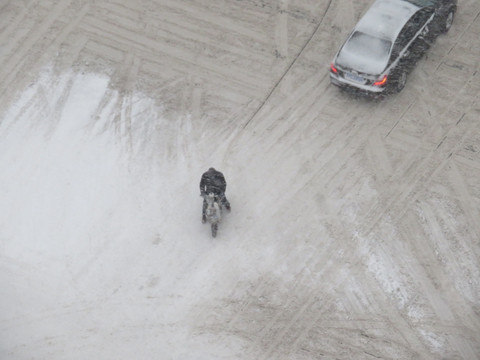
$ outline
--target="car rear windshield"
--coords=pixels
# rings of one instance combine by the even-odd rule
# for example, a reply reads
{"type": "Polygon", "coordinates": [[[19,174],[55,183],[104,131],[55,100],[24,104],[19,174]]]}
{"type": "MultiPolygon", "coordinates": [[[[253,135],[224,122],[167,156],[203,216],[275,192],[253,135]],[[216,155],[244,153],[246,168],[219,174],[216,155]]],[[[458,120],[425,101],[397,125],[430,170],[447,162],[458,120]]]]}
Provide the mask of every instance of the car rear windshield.
{"type": "Polygon", "coordinates": [[[337,63],[342,66],[364,73],[377,75],[381,73],[385,68],[388,62],[390,50],[392,45],[391,41],[372,36],[362,32],[357,31],[350,37],[341,50],[337,57],[337,63]]]}

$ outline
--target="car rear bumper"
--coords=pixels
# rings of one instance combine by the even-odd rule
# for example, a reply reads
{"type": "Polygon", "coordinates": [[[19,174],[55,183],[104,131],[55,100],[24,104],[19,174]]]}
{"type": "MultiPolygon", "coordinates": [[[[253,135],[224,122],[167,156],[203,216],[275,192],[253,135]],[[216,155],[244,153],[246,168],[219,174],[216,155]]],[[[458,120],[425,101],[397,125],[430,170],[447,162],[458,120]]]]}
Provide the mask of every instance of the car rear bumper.
{"type": "Polygon", "coordinates": [[[330,73],[330,77],[331,83],[339,87],[351,88],[352,89],[357,89],[363,92],[373,93],[378,94],[382,93],[387,89],[383,86],[376,86],[360,84],[354,81],[349,80],[339,76],[331,72],[330,73]]]}

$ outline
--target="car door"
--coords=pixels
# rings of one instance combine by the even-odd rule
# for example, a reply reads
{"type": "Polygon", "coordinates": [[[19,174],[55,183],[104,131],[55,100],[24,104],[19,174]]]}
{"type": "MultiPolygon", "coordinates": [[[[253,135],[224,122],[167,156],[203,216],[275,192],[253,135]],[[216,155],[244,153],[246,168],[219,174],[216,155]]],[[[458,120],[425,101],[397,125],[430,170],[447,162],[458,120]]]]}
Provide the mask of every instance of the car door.
{"type": "Polygon", "coordinates": [[[428,26],[434,16],[434,10],[431,8],[423,8],[415,13],[406,23],[398,35],[394,43],[387,68],[391,72],[396,73],[404,71],[408,71],[411,66],[421,57],[429,46],[429,42],[426,38],[430,32],[428,26]]]}
{"type": "Polygon", "coordinates": [[[392,47],[391,56],[389,62],[388,67],[396,67],[400,61],[402,57],[403,57],[407,54],[407,50],[409,42],[410,37],[409,36],[409,32],[410,26],[405,25],[397,37],[392,47]]]}
{"type": "Polygon", "coordinates": [[[433,41],[434,37],[434,32],[432,28],[433,24],[432,21],[435,15],[435,12],[433,8],[423,8],[416,13],[411,19],[411,37],[409,49],[409,56],[412,61],[416,61],[421,58],[427,49],[429,48],[433,41]]]}

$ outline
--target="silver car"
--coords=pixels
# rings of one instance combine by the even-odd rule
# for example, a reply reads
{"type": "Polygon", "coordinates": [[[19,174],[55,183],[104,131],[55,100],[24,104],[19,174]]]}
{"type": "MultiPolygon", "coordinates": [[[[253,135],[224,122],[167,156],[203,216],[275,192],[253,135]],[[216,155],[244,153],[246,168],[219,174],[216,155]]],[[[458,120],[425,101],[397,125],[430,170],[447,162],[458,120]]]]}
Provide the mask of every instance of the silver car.
{"type": "Polygon", "coordinates": [[[439,33],[446,32],[450,29],[456,9],[457,0],[376,0],[359,21],[332,61],[330,69],[330,77],[332,84],[369,93],[400,92],[405,85],[408,73],[412,66],[424,53],[439,33]]]}

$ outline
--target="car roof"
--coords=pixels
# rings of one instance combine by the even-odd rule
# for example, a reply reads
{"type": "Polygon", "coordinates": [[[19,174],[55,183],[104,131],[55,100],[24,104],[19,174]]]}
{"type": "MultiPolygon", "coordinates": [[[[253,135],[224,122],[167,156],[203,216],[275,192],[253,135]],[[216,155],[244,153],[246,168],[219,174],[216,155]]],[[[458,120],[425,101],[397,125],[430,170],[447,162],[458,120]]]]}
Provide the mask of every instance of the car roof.
{"type": "MultiPolygon", "coordinates": [[[[409,1],[397,0],[376,0],[356,25],[355,30],[369,34],[387,40],[394,41],[405,24],[415,12],[424,6],[418,6],[409,1]]],[[[428,1],[426,0],[414,0],[418,2],[428,1]]]]}

